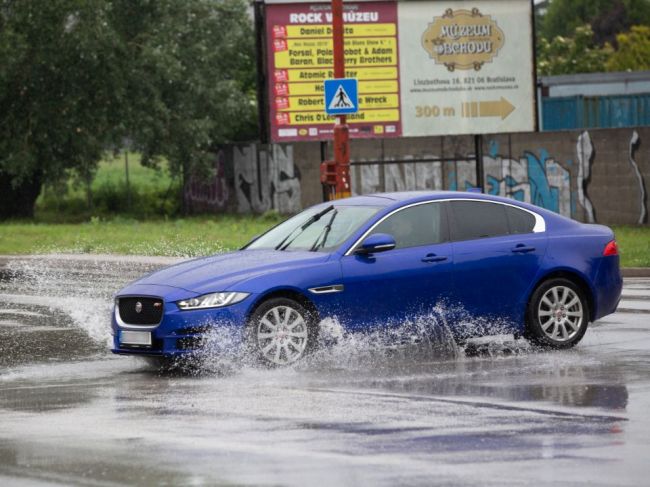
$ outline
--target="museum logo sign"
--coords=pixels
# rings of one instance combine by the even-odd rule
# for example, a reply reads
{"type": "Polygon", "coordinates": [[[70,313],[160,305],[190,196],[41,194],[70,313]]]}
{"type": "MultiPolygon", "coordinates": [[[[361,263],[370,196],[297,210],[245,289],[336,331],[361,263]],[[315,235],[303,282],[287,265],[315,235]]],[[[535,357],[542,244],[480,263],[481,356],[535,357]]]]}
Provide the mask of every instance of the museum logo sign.
{"type": "Polygon", "coordinates": [[[481,14],[478,8],[470,10],[462,9],[457,10],[447,9],[442,17],[434,17],[433,22],[429,24],[422,36],[422,46],[432,59],[438,64],[443,64],[449,71],[473,69],[479,71],[485,63],[491,62],[505,43],[505,35],[491,16],[481,14]]]}

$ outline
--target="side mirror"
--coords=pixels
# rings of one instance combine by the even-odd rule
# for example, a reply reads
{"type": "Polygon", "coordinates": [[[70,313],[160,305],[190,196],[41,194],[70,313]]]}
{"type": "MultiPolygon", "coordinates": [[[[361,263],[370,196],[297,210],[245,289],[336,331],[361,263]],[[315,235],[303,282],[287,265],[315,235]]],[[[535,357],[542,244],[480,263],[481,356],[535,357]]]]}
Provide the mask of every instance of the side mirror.
{"type": "Polygon", "coordinates": [[[355,251],[356,254],[366,255],[391,250],[396,247],[396,242],[393,236],[388,234],[379,233],[368,236],[355,251]]]}

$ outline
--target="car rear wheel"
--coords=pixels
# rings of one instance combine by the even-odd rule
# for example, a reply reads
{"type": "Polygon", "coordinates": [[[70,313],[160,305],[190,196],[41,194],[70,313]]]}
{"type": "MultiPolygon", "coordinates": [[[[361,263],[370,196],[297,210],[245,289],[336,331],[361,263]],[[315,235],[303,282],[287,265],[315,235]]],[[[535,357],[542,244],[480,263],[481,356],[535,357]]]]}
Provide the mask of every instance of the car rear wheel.
{"type": "Polygon", "coordinates": [[[526,337],[536,344],[552,348],[564,349],[573,347],[580,341],[586,332],[589,320],[589,307],[583,292],[577,285],[568,279],[556,278],[545,282],[535,290],[528,305],[526,337]]]}
{"type": "Polygon", "coordinates": [[[249,324],[249,347],[254,356],[263,364],[271,366],[284,366],[296,363],[312,350],[316,341],[317,331],[313,314],[298,302],[287,298],[273,298],[261,304],[255,311],[249,324]]]}

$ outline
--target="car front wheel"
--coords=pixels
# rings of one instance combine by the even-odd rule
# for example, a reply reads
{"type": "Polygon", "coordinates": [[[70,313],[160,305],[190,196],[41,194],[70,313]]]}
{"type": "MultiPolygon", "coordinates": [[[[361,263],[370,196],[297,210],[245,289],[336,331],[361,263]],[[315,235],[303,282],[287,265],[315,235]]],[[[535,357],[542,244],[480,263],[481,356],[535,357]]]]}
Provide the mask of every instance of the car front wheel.
{"type": "Polygon", "coordinates": [[[538,345],[560,349],[571,348],[581,340],[587,329],[589,318],[589,307],[582,290],[569,279],[557,278],[545,282],[534,291],[529,303],[527,313],[527,338],[538,345]]]}
{"type": "Polygon", "coordinates": [[[313,315],[301,304],[291,299],[285,298],[273,298],[261,304],[254,312],[249,325],[249,347],[254,356],[258,358],[261,363],[272,366],[286,366],[297,362],[310,352],[316,340],[316,329],[313,315]]]}

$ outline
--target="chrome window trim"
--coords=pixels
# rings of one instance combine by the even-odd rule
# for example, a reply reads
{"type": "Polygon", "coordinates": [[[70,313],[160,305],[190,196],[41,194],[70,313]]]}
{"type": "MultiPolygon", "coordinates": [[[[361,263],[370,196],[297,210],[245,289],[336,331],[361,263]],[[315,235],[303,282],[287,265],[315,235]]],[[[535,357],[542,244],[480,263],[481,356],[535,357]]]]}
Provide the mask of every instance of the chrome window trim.
{"type": "MultiPolygon", "coordinates": [[[[403,210],[413,207],[438,202],[469,201],[495,204],[512,207],[519,210],[526,212],[534,216],[535,220],[535,224],[531,233],[542,233],[546,231],[546,224],[544,218],[540,215],[528,209],[520,207],[516,205],[498,201],[474,198],[444,198],[413,203],[396,209],[387,214],[374,224],[355,241],[343,255],[347,256],[351,255],[361,242],[379,225],[387,218],[403,210]]],[[[526,235],[524,234],[508,234],[511,235],[526,235]]]]}

